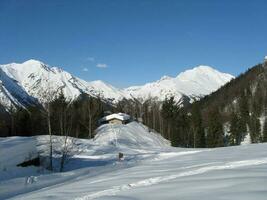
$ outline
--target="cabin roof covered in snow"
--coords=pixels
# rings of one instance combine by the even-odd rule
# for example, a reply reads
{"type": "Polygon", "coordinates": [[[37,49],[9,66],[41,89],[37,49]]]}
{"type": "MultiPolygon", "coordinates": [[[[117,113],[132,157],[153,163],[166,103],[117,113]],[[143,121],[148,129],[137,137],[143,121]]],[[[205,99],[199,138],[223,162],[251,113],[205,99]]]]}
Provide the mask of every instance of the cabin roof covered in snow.
{"type": "Polygon", "coordinates": [[[115,114],[108,115],[102,118],[101,120],[102,122],[105,121],[109,121],[113,119],[117,119],[123,121],[129,120],[130,118],[131,117],[127,114],[123,113],[113,113],[115,114]]]}

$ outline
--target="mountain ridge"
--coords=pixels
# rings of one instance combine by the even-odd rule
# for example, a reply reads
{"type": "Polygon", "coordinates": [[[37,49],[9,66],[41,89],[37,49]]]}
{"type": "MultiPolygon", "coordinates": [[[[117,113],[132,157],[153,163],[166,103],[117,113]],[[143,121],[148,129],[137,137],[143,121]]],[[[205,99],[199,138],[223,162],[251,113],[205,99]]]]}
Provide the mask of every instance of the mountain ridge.
{"type": "Polygon", "coordinates": [[[227,82],[234,78],[232,75],[220,72],[211,67],[202,65],[189,70],[187,70],[179,74],[175,77],[163,76],[160,80],[139,86],[134,86],[122,89],[117,88],[101,80],[90,81],[88,82],[73,75],[59,67],[51,66],[35,59],[31,59],[21,63],[13,63],[0,65],[0,78],[1,82],[0,99],[0,103],[9,108],[11,105],[23,107],[32,104],[42,104],[49,101],[59,93],[62,92],[67,100],[74,100],[81,94],[85,93],[93,97],[99,97],[103,100],[113,104],[115,104],[123,99],[137,99],[142,102],[143,102],[151,97],[161,101],[165,99],[165,97],[174,96],[177,102],[184,96],[188,96],[191,100],[194,98],[199,98],[214,91],[227,82]],[[203,87],[207,87],[207,89],[203,89],[203,87]]]}

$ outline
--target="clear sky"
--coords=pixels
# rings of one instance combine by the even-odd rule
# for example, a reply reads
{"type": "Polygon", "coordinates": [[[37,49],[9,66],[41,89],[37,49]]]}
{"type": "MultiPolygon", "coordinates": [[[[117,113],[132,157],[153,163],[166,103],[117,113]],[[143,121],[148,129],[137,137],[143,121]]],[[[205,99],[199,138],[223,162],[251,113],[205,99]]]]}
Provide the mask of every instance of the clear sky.
{"type": "Polygon", "coordinates": [[[130,0],[30,0],[0,0],[0,63],[22,62],[32,58],[54,66],[60,66],[64,69],[85,80],[95,80],[100,79],[119,87],[141,84],[159,79],[163,75],[175,76],[182,71],[200,64],[209,65],[221,71],[237,75],[253,65],[263,61],[263,57],[267,54],[267,0],[261,0],[130,0]]]}

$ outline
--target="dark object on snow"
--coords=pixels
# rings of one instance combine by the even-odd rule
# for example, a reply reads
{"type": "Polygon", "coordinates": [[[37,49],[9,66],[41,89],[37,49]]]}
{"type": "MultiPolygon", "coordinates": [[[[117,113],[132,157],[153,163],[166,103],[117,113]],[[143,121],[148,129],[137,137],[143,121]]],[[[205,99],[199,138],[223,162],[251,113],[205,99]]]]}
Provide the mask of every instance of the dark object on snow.
{"type": "Polygon", "coordinates": [[[35,158],[31,160],[25,161],[17,165],[17,166],[22,167],[33,166],[31,165],[36,166],[40,166],[40,160],[38,156],[37,158],[35,158]]]}
{"type": "Polygon", "coordinates": [[[119,152],[118,159],[119,157],[119,161],[123,160],[123,155],[124,157],[123,153],[119,152]]]}

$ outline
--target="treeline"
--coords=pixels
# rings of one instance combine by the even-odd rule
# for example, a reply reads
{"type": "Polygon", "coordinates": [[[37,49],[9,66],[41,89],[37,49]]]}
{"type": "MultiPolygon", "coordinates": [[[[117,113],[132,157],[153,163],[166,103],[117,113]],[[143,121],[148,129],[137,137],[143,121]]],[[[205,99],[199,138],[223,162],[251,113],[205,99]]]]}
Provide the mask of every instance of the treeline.
{"type": "Polygon", "coordinates": [[[0,136],[22,136],[45,135],[49,134],[49,130],[50,128],[53,135],[64,135],[67,131],[69,136],[80,138],[93,138],[93,131],[97,128],[98,124],[98,120],[104,115],[104,110],[112,110],[113,108],[104,102],[99,98],[94,98],[84,94],[80,96],[75,101],[71,102],[67,101],[64,96],[61,94],[49,103],[45,104],[43,107],[37,106],[27,107],[26,109],[22,108],[11,109],[7,112],[1,112],[0,119],[0,136]],[[50,122],[50,125],[48,125],[48,118],[50,122]]]}

